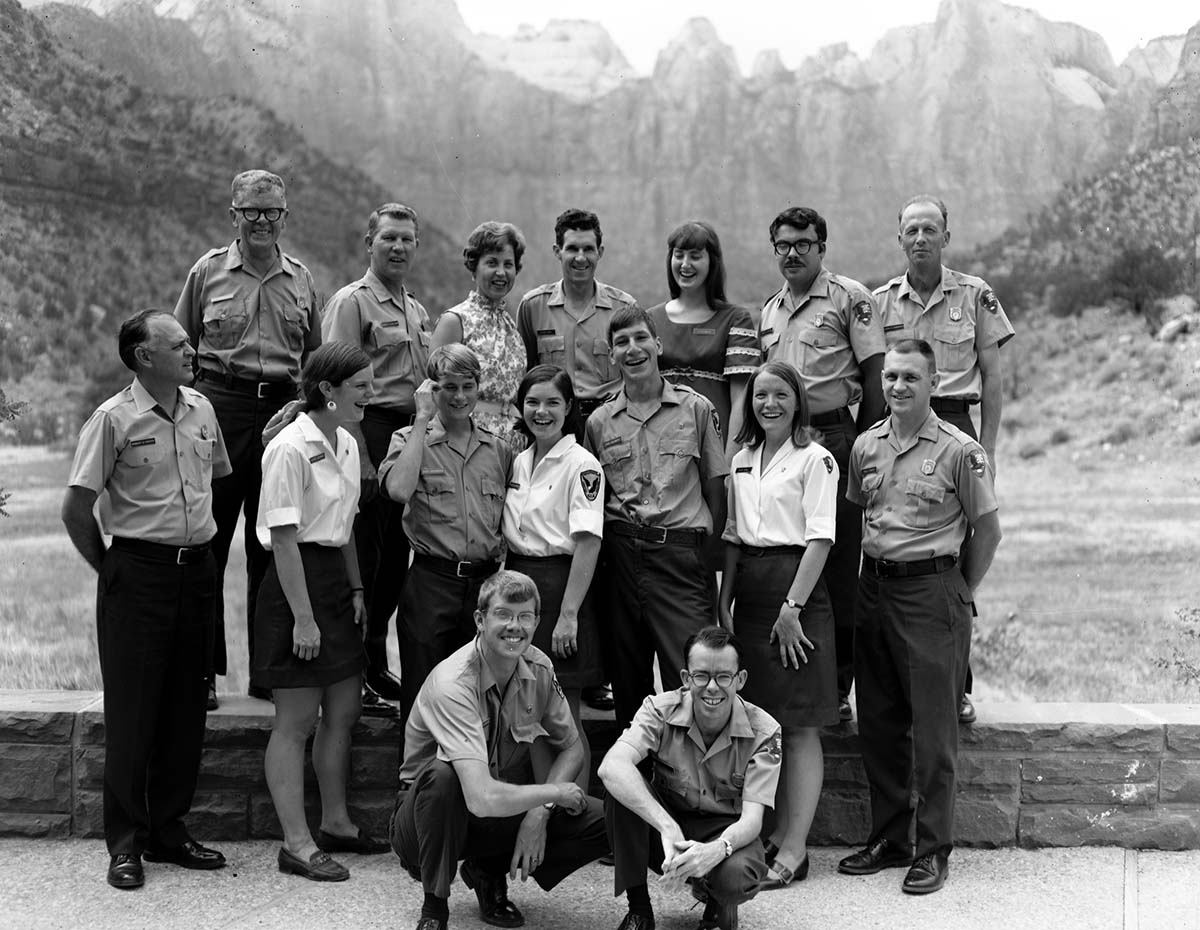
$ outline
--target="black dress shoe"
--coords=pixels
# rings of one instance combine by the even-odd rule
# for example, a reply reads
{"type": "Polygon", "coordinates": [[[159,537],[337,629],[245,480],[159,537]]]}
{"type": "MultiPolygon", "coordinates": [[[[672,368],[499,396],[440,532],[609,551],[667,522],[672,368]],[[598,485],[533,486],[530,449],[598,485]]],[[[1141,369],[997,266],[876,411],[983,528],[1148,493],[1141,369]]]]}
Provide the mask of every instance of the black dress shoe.
{"type": "Polygon", "coordinates": [[[318,830],[315,837],[316,844],[323,851],[331,853],[354,853],[368,855],[374,855],[388,852],[391,848],[388,842],[372,837],[360,828],[356,836],[347,836],[330,833],[323,830],[318,830]]]}
{"type": "Polygon", "coordinates": [[[401,700],[402,693],[400,680],[386,669],[375,672],[368,671],[365,677],[366,684],[381,697],[390,701],[397,701],[401,700]]]}
{"type": "Polygon", "coordinates": [[[426,917],[422,916],[416,926],[416,930],[447,930],[448,925],[448,921],[443,919],[432,917],[426,917]]]}
{"type": "Polygon", "coordinates": [[[264,688],[254,685],[250,685],[247,690],[248,696],[255,699],[273,702],[273,695],[271,689],[264,688]]]}
{"type": "Polygon", "coordinates": [[[125,890],[141,888],[144,884],[144,872],[140,856],[129,854],[112,855],[107,873],[107,881],[112,887],[125,890]]]}
{"type": "Polygon", "coordinates": [[[907,848],[901,848],[887,839],[880,839],[870,844],[862,850],[844,858],[838,863],[838,871],[844,874],[859,875],[874,874],[884,869],[908,866],[913,859],[907,848]]]}
{"type": "Polygon", "coordinates": [[[969,696],[964,694],[961,699],[958,717],[960,723],[967,724],[973,724],[976,720],[976,710],[969,696]]]}
{"type": "Polygon", "coordinates": [[[581,696],[583,701],[594,709],[604,711],[611,711],[615,709],[615,703],[610,685],[606,684],[582,689],[581,696]]]}
{"type": "Polygon", "coordinates": [[[481,919],[486,923],[495,926],[507,928],[524,926],[524,918],[520,910],[507,898],[507,883],[504,875],[494,876],[486,874],[468,859],[463,861],[460,873],[467,887],[475,891],[480,908],[481,919]]]}
{"type": "Polygon", "coordinates": [[[156,849],[148,848],[143,855],[147,861],[175,864],[187,869],[200,870],[213,870],[225,867],[226,860],[223,854],[189,839],[176,847],[156,849]]]}
{"type": "Polygon", "coordinates": [[[628,911],[618,926],[617,930],[654,930],[655,926],[655,917],[628,911]]]}
{"type": "Polygon", "coordinates": [[[926,894],[938,891],[944,886],[949,870],[948,858],[942,854],[930,853],[914,861],[902,883],[902,891],[911,894],[926,894]]]}
{"type": "Polygon", "coordinates": [[[362,694],[362,712],[363,716],[382,717],[397,717],[400,711],[392,704],[386,701],[368,685],[364,684],[362,694]]]}
{"type": "Polygon", "coordinates": [[[720,903],[710,896],[701,919],[696,930],[738,930],[738,909],[736,904],[720,903]]]}

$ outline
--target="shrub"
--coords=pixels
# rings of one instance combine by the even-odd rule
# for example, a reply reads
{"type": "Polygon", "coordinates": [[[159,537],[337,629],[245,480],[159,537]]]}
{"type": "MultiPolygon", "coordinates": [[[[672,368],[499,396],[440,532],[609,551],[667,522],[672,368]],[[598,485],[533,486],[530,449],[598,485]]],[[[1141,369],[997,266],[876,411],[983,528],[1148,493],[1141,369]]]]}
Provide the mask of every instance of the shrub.
{"type": "Polygon", "coordinates": [[[1126,419],[1116,423],[1110,431],[1102,437],[1102,442],[1114,445],[1120,445],[1135,438],[1137,434],[1136,425],[1134,421],[1126,419]]]}
{"type": "Polygon", "coordinates": [[[1067,429],[1063,427],[1057,427],[1050,433],[1049,442],[1050,445],[1061,445],[1070,441],[1071,435],[1067,429]]]}

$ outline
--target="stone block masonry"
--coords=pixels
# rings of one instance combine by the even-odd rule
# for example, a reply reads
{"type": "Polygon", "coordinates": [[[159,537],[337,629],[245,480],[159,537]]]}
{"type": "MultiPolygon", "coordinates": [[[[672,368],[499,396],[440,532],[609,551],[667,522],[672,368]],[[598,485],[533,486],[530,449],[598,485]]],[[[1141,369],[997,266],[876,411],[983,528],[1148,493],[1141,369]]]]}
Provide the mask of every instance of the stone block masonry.
{"type": "MultiPolygon", "coordinates": [[[[961,730],[956,836],[961,845],[988,847],[1105,845],[1176,850],[1200,848],[1200,705],[983,703],[978,706],[978,722],[961,730]]],[[[92,692],[0,691],[0,835],[51,837],[100,836],[104,734],[102,695],[92,692]]],[[[262,760],[272,721],[268,704],[230,695],[209,718],[198,788],[190,822],[198,839],[222,840],[279,836],[279,827],[263,777],[262,760]]],[[[869,800],[854,722],[824,731],[825,785],[809,842],[815,845],[854,845],[865,841],[869,827],[869,800]]],[[[385,835],[394,795],[403,732],[395,721],[365,718],[356,726],[351,759],[350,804],[361,826],[377,835],[385,835]]],[[[586,710],[585,721],[596,766],[617,735],[614,721],[586,710]]],[[[315,778],[308,766],[309,810],[315,827],[318,807],[315,778]]],[[[593,771],[593,792],[602,793],[593,771]]]]}

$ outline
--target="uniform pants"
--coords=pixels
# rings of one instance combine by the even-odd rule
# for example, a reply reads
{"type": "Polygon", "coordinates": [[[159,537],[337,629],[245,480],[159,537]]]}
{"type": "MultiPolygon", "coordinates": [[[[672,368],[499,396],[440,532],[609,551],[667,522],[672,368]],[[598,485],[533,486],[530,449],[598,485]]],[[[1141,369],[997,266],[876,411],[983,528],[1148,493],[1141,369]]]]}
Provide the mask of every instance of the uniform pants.
{"type": "MultiPolygon", "coordinates": [[[[605,821],[613,848],[614,866],[614,895],[620,895],[631,887],[646,884],[648,868],[660,874],[663,860],[662,844],[659,834],[637,814],[627,809],[609,795],[604,802],[605,821]]],[[[718,902],[739,905],[755,896],[759,883],[768,875],[764,849],[760,840],[756,838],[716,866],[705,878],[707,889],[718,902]]],[[[738,818],[734,816],[675,809],[651,784],[649,789],[677,822],[686,838],[706,842],[716,837],[738,818]]]]}
{"type": "Polygon", "coordinates": [[[262,479],[261,462],[263,453],[262,432],[270,418],[293,397],[285,396],[260,399],[209,380],[199,380],[195,386],[212,402],[226,446],[232,469],[230,474],[212,481],[213,515],[217,529],[212,545],[217,567],[217,592],[212,673],[224,675],[228,673],[223,592],[225,570],[240,511],[245,515],[243,540],[246,556],[247,585],[246,620],[249,670],[254,668],[254,614],[258,591],[269,562],[268,552],[259,543],[255,532],[262,479]]]}
{"type": "MultiPolygon", "coordinates": [[[[368,662],[368,674],[388,671],[387,638],[389,620],[398,609],[410,558],[410,547],[402,526],[403,506],[394,502],[381,492],[369,501],[361,501],[355,523],[355,541],[368,618],[364,644],[368,662]]],[[[369,459],[376,470],[385,457],[394,431],[410,421],[412,416],[380,412],[369,407],[361,425],[369,459]]]]}
{"type": "Polygon", "coordinates": [[[854,678],[854,631],[862,532],[863,509],[846,498],[850,452],[858,433],[848,410],[842,409],[837,423],[820,426],[821,444],[833,457],[839,468],[836,507],[835,539],[824,566],[822,575],[829,593],[834,619],[838,694],[841,699],[849,694],[854,678]]]}
{"type": "MultiPolygon", "coordinates": [[[[483,819],[469,813],[458,777],[452,765],[434,758],[420,770],[410,786],[399,791],[389,830],[392,847],[411,876],[421,882],[425,893],[448,898],[458,861],[468,856],[486,874],[498,877],[509,870],[517,834],[524,815],[483,819]]],[[[548,821],[544,861],[531,876],[547,892],[573,872],[609,852],[603,808],[597,799],[589,797],[585,809],[577,816],[555,808],[548,821]]]]}
{"type": "Polygon", "coordinates": [[[179,566],[117,548],[107,549],[97,581],[97,637],[104,692],[105,748],[103,811],[105,837],[110,854],[140,855],[147,847],[172,848],[190,839],[183,819],[190,809],[195,790],[205,730],[207,683],[213,645],[213,613],[216,591],[216,568],[212,554],[194,564],[179,566]]]}
{"type": "Polygon", "coordinates": [[[663,544],[607,533],[602,543],[603,571],[600,589],[608,592],[608,629],[601,618],[601,640],[609,642],[610,671],[618,728],[628,726],[645,697],[654,692],[653,659],[657,653],[664,688],[678,687],[679,671],[685,667],[683,648],[688,638],[699,629],[714,622],[715,579],[704,560],[703,538],[698,533],[696,544],[663,544]]]}
{"type": "Polygon", "coordinates": [[[907,850],[913,817],[912,796],[915,787],[916,856],[949,852],[952,846],[958,745],[958,710],[972,626],[971,594],[956,566],[938,574],[883,580],[864,570],[859,591],[855,646],[859,742],[870,789],[872,822],[870,842],[885,838],[907,850]]]}
{"type": "MultiPolygon", "coordinates": [[[[978,441],[977,433],[972,419],[969,410],[955,411],[936,412],[939,418],[957,427],[973,439],[978,441]]],[[[973,674],[968,660],[965,677],[964,694],[971,695],[973,688],[973,674]]],[[[970,538],[971,529],[968,525],[966,532],[967,534],[964,540],[964,549],[970,538]]],[[[962,550],[958,559],[962,562],[962,550]]]]}

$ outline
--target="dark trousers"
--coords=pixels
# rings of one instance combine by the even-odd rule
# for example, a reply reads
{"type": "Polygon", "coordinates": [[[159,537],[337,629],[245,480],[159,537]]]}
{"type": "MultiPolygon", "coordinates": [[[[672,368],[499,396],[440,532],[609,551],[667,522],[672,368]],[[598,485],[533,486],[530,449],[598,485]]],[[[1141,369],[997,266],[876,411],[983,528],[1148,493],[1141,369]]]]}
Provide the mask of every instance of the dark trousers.
{"type": "MultiPolygon", "coordinates": [[[[479,818],[469,813],[457,774],[451,764],[433,759],[422,768],[408,788],[399,791],[389,830],[391,844],[408,873],[421,884],[426,893],[448,898],[458,861],[467,856],[486,873],[497,877],[508,871],[523,815],[498,818],[479,818]]],[[[588,797],[585,809],[576,816],[556,808],[549,817],[544,862],[532,874],[532,878],[547,892],[573,872],[609,852],[603,809],[598,799],[588,797]]]]}
{"type": "Polygon", "coordinates": [[[214,381],[202,380],[195,385],[212,403],[223,435],[232,468],[230,475],[213,480],[213,513],[217,531],[212,543],[217,569],[217,592],[212,673],[224,675],[228,671],[223,593],[224,577],[232,541],[240,513],[244,513],[245,522],[243,538],[246,557],[247,585],[247,645],[250,671],[254,666],[254,614],[258,591],[269,563],[268,553],[258,542],[255,530],[262,479],[261,462],[263,453],[262,432],[270,418],[292,397],[286,396],[260,399],[234,390],[214,381]]]}
{"type": "Polygon", "coordinates": [[[183,821],[194,796],[205,730],[207,683],[213,645],[213,610],[216,593],[216,569],[212,555],[197,564],[178,566],[109,547],[102,564],[97,587],[97,637],[104,692],[105,748],[103,807],[105,837],[110,854],[141,854],[147,847],[172,848],[190,839],[183,821]]]}
{"type": "Polygon", "coordinates": [[[715,578],[705,563],[702,538],[698,533],[696,544],[662,544],[606,533],[602,544],[603,564],[600,588],[608,599],[607,626],[601,616],[601,640],[607,643],[616,721],[621,729],[629,724],[645,697],[654,692],[653,660],[656,653],[665,689],[678,686],[680,670],[685,667],[683,648],[687,638],[699,629],[714,622],[715,578]]]}
{"type": "MultiPolygon", "coordinates": [[[[646,884],[648,868],[660,874],[663,860],[662,844],[658,832],[635,813],[627,809],[609,795],[604,802],[605,821],[612,843],[615,869],[614,880],[614,895],[620,895],[631,887],[646,884]]],[[[756,838],[716,866],[705,878],[708,891],[718,902],[738,905],[752,898],[768,872],[762,842],[756,838]]],[[[679,810],[673,807],[666,796],[649,785],[651,791],[677,822],[686,838],[706,842],[716,837],[738,818],[730,816],[679,810]]]]}
{"type": "MultiPolygon", "coordinates": [[[[957,427],[973,439],[978,441],[977,433],[972,419],[968,409],[959,411],[936,411],[939,418],[957,427]]],[[[973,674],[968,660],[965,677],[964,694],[971,694],[973,689],[973,674]]],[[[971,534],[971,529],[968,525],[963,545],[964,551],[971,534]]],[[[960,550],[960,565],[962,560],[962,550],[960,550]]]]}
{"type": "Polygon", "coordinates": [[[956,566],[942,573],[908,578],[880,579],[864,570],[859,591],[855,649],[860,749],[870,788],[872,821],[871,840],[886,839],[909,849],[909,831],[916,813],[916,856],[949,851],[952,846],[958,745],[958,709],[972,628],[972,596],[956,566]],[[911,802],[914,787],[917,798],[915,813],[911,802]]]}
{"type": "MultiPolygon", "coordinates": [[[[389,620],[398,610],[408,568],[410,547],[402,526],[403,506],[392,501],[382,493],[377,493],[370,501],[361,501],[355,523],[355,541],[368,618],[364,643],[368,662],[368,673],[385,671],[389,668],[386,649],[389,620]]],[[[411,415],[392,414],[369,406],[361,425],[369,459],[377,469],[386,455],[393,432],[411,421],[411,415]]]]}
{"type": "Polygon", "coordinates": [[[854,630],[862,531],[863,509],[846,498],[850,452],[857,435],[857,430],[848,410],[837,411],[837,422],[819,426],[821,444],[833,457],[839,468],[836,508],[835,541],[831,548],[822,573],[830,597],[834,619],[837,668],[837,687],[839,698],[848,695],[854,680],[854,630]]]}

